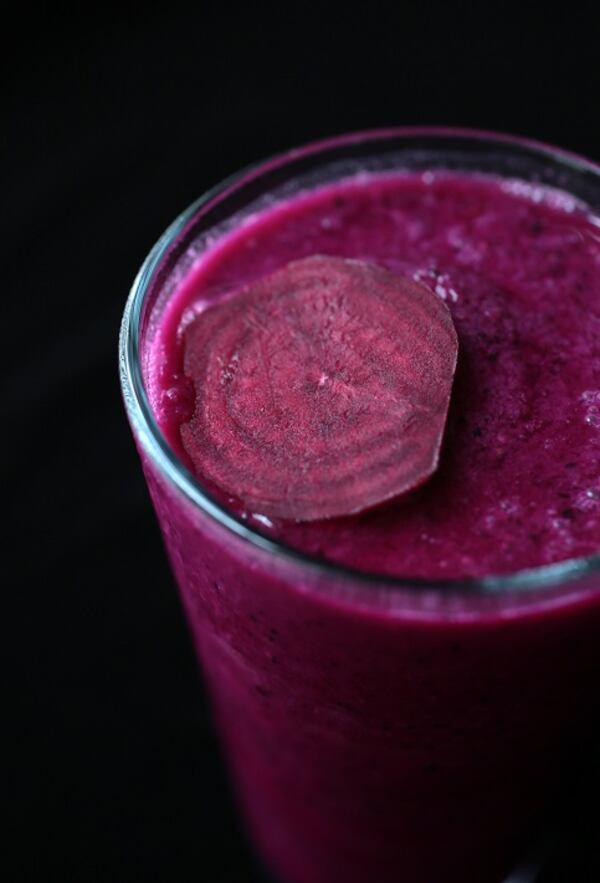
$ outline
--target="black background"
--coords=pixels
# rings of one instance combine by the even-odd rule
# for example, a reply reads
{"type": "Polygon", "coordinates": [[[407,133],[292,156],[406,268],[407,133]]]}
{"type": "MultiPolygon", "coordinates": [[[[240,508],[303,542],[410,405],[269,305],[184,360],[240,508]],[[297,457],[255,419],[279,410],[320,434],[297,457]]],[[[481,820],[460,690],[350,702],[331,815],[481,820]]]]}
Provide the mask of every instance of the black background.
{"type": "MultiPolygon", "coordinates": [[[[1,464],[8,531],[2,624],[6,671],[15,708],[9,707],[4,730],[15,738],[8,760],[9,846],[15,846],[10,881],[204,880],[212,883],[264,881],[239,828],[211,728],[187,634],[119,398],[115,349],[120,314],[134,274],[151,245],[175,215],[208,187],[249,162],[317,137],[381,125],[451,124],[509,131],[553,142],[600,160],[598,31],[592,2],[514,12],[504,4],[395,5],[393,16],[373,4],[337,15],[280,4],[275,12],[180,6],[81,12],[78,20],[23,7],[20,25],[3,33],[4,99],[1,238],[3,257],[2,317],[4,450],[1,464]]],[[[566,848],[543,880],[573,883],[598,879],[584,830],[566,848]]]]}

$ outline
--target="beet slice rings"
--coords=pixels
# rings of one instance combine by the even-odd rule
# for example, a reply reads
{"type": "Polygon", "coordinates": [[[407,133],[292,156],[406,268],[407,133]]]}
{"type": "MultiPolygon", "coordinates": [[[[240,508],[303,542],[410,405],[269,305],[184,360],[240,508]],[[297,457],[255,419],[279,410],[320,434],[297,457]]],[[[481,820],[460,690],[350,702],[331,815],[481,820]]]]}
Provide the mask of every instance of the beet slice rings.
{"type": "Polygon", "coordinates": [[[195,409],[191,420],[180,426],[182,441],[197,473],[241,500],[251,512],[299,522],[346,516],[375,506],[421,485],[437,468],[457,360],[458,340],[448,307],[431,289],[370,263],[323,256],[314,256],[295,261],[239,291],[234,297],[202,311],[184,332],[184,370],[195,386],[195,409]]]}

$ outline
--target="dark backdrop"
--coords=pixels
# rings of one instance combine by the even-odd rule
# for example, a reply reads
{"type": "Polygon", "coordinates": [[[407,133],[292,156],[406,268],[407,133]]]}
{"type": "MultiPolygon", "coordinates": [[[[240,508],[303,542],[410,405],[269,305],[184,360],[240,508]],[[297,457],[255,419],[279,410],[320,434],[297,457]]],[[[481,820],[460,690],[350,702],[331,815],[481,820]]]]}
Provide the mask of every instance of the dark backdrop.
{"type": "MultiPolygon", "coordinates": [[[[1,246],[4,250],[2,304],[4,454],[1,463],[8,530],[3,611],[5,666],[16,707],[6,715],[6,731],[15,737],[8,761],[9,846],[18,843],[11,881],[205,880],[211,883],[264,880],[240,832],[212,732],[185,627],[119,399],[115,344],[121,310],[138,265],[160,232],[195,196],[244,164],[311,139],[348,130],[392,124],[453,124],[511,131],[554,142],[600,160],[598,38],[592,2],[514,14],[503,4],[447,4],[445,13],[423,3],[396,4],[393,18],[371,5],[338,17],[280,4],[277,14],[196,5],[193,13],[183,7],[81,13],[78,21],[23,7],[21,24],[3,34],[2,60],[5,65],[2,138],[9,150],[3,165],[1,246]]],[[[564,850],[545,879],[570,883],[597,879],[583,831],[564,850]]]]}

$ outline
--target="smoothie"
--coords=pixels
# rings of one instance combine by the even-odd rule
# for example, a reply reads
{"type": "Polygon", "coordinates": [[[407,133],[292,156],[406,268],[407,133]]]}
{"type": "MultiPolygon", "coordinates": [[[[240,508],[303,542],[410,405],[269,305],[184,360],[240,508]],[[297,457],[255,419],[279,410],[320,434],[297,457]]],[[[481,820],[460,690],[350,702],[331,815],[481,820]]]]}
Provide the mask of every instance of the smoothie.
{"type": "Polygon", "coordinates": [[[149,400],[163,436],[186,468],[195,469],[188,433],[199,395],[185,365],[194,325],[256,280],[310,254],[359,259],[425,285],[448,305],[459,337],[459,358],[439,466],[423,485],[364,513],[303,523],[267,516],[199,474],[197,478],[222,508],[283,549],[278,561],[271,545],[250,544],[203,519],[142,450],[146,473],[206,677],[239,799],[260,852],[283,883],[499,883],[545,821],[589,741],[596,718],[600,600],[594,581],[562,593],[491,596],[435,586],[434,581],[503,575],[594,553],[600,548],[600,219],[570,193],[514,178],[422,168],[417,172],[359,173],[273,201],[208,243],[175,282],[141,358],[149,400]],[[385,578],[423,581],[422,589],[386,589],[385,578]],[[335,588],[351,578],[346,570],[371,575],[347,592],[335,588]],[[302,554],[286,557],[285,546],[302,554]]]}
{"type": "MultiPolygon", "coordinates": [[[[322,254],[364,259],[427,284],[449,305],[458,332],[461,356],[441,469],[413,498],[354,518],[301,526],[261,518],[258,527],[305,551],[368,572],[431,578],[478,576],[508,572],[588,554],[600,548],[600,240],[600,222],[568,195],[519,182],[425,172],[419,175],[352,180],[292,199],[260,214],[208,252],[173,297],[156,340],[152,376],[153,404],[163,431],[184,461],[188,461],[180,432],[191,415],[195,399],[183,370],[182,322],[201,321],[201,313],[215,297],[229,296],[242,286],[301,256],[322,254]]],[[[249,518],[239,500],[227,501],[249,518]]]]}

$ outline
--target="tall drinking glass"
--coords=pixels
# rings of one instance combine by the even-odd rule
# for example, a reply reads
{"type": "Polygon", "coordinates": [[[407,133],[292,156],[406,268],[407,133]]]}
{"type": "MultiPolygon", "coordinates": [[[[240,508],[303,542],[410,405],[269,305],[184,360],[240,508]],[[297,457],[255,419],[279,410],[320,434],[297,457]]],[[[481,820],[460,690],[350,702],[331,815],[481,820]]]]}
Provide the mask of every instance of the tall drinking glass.
{"type": "Polygon", "coordinates": [[[200,198],[168,230],[150,253],[134,284],[123,318],[120,354],[121,381],[126,408],[201,665],[240,806],[257,849],[277,878],[288,883],[500,883],[529,844],[588,748],[597,716],[600,636],[600,555],[502,576],[462,582],[432,582],[368,575],[308,557],[268,537],[218,502],[170,449],[151,410],[147,389],[149,348],[170,295],[204,249],[266,204],[360,171],[442,169],[508,176],[564,189],[600,212],[600,169],[594,164],[550,147],[504,136],[449,130],[386,130],[336,138],[287,153],[241,172],[200,198]]]}

